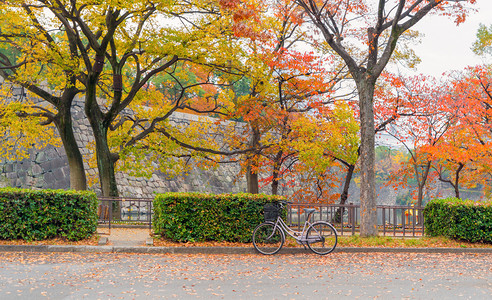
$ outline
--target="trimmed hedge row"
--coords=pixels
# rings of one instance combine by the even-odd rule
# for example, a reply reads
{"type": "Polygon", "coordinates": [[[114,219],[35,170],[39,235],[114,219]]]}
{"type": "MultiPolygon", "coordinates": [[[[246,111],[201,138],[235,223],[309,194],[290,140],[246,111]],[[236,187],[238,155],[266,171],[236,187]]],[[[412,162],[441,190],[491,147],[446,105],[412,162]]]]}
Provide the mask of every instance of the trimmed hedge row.
{"type": "Polygon", "coordinates": [[[57,237],[62,237],[74,241],[83,239],[92,235],[97,230],[97,212],[98,200],[95,193],[86,191],[42,190],[37,190],[6,188],[0,189],[0,239],[11,240],[15,239],[34,240],[42,240],[57,237]]]}
{"type": "Polygon", "coordinates": [[[472,242],[483,242],[492,243],[492,201],[484,202],[475,202],[471,200],[462,200],[455,198],[449,198],[445,199],[439,199],[433,200],[427,204],[424,210],[424,223],[426,234],[432,236],[443,236],[455,239],[464,240],[472,242]]]}
{"type": "Polygon", "coordinates": [[[252,230],[259,224],[264,221],[263,212],[264,204],[286,199],[284,197],[259,194],[221,194],[217,195],[200,193],[166,193],[156,195],[154,202],[154,215],[153,224],[155,233],[174,241],[185,242],[212,241],[247,242],[251,241],[252,230]]]}

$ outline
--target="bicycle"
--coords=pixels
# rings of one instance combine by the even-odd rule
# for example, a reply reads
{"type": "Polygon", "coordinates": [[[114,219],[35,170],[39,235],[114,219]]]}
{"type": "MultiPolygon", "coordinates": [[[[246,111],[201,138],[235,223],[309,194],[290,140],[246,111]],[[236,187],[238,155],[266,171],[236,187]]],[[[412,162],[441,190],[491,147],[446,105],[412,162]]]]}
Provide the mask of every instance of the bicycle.
{"type": "Polygon", "coordinates": [[[331,224],[325,221],[319,221],[312,223],[310,221],[311,216],[317,210],[313,209],[303,209],[307,215],[302,231],[296,231],[292,229],[285,223],[280,214],[280,210],[284,208],[289,202],[285,201],[281,201],[269,207],[265,204],[265,222],[260,224],[254,229],[252,237],[254,248],[260,253],[266,255],[272,255],[278,252],[284,244],[286,233],[293,238],[306,249],[306,244],[315,254],[324,255],[333,252],[337,244],[337,231],[331,224]]]}

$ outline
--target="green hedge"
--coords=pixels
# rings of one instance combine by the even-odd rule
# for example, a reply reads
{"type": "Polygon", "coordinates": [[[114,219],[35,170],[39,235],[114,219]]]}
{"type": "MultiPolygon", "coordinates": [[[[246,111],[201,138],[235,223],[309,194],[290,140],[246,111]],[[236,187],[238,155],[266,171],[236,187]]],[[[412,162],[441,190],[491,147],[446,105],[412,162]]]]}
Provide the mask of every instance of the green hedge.
{"type": "Polygon", "coordinates": [[[86,191],[42,190],[15,189],[13,188],[2,188],[0,191],[0,239],[9,240],[17,239],[32,240],[43,240],[58,237],[62,237],[74,241],[83,239],[92,235],[97,230],[97,211],[98,201],[95,193],[86,191]]]}
{"type": "Polygon", "coordinates": [[[427,204],[424,210],[425,230],[427,235],[432,236],[443,236],[455,239],[464,240],[472,242],[483,242],[492,243],[492,201],[482,202],[476,202],[469,200],[462,200],[455,198],[448,198],[446,199],[439,199],[433,200],[427,204]]]}
{"type": "Polygon", "coordinates": [[[250,242],[252,231],[259,223],[263,222],[263,204],[286,199],[279,196],[271,196],[260,194],[222,194],[218,195],[197,193],[166,193],[156,195],[154,202],[154,217],[153,224],[155,233],[174,241],[185,242],[212,241],[250,242]]]}

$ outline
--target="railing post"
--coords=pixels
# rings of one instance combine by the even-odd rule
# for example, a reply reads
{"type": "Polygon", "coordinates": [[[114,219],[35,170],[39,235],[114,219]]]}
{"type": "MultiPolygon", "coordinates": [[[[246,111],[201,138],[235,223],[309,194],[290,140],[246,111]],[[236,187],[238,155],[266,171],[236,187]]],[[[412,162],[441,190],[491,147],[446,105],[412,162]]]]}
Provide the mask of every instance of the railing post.
{"type": "Polygon", "coordinates": [[[112,201],[108,201],[109,205],[108,204],[109,208],[109,220],[108,224],[109,230],[109,234],[111,231],[111,224],[113,212],[112,205],[113,205],[112,201]]]}
{"type": "Polygon", "coordinates": [[[298,229],[296,230],[300,231],[300,220],[301,216],[300,211],[301,210],[299,204],[297,207],[297,219],[298,229]]]}
{"type": "Polygon", "coordinates": [[[148,202],[147,205],[147,210],[149,222],[149,233],[151,233],[152,227],[152,220],[153,206],[153,202],[148,202]]]}
{"type": "Polygon", "coordinates": [[[422,233],[421,234],[423,238],[424,236],[424,220],[425,222],[423,215],[423,209],[424,208],[420,207],[421,214],[420,221],[422,229],[422,233]]]}
{"type": "Polygon", "coordinates": [[[339,210],[341,212],[340,215],[341,232],[342,237],[343,236],[344,230],[344,225],[343,216],[345,207],[343,206],[341,206],[339,210]]]}
{"type": "Polygon", "coordinates": [[[384,237],[386,232],[386,228],[385,224],[386,226],[385,213],[385,207],[382,207],[382,214],[383,230],[383,235],[384,237]]]}
{"type": "Polygon", "coordinates": [[[396,227],[398,222],[397,221],[397,217],[396,210],[397,209],[393,208],[393,236],[396,236],[396,227]]]}
{"type": "Polygon", "coordinates": [[[351,211],[352,231],[352,236],[355,235],[356,218],[356,207],[351,202],[351,208],[350,206],[351,211]]]}
{"type": "Polygon", "coordinates": [[[416,221],[416,211],[414,207],[412,213],[413,228],[412,231],[413,237],[415,237],[415,233],[416,221]]]}
{"type": "Polygon", "coordinates": [[[405,225],[405,209],[402,208],[401,210],[402,222],[402,232],[404,238],[405,235],[405,228],[406,230],[405,225]]]}

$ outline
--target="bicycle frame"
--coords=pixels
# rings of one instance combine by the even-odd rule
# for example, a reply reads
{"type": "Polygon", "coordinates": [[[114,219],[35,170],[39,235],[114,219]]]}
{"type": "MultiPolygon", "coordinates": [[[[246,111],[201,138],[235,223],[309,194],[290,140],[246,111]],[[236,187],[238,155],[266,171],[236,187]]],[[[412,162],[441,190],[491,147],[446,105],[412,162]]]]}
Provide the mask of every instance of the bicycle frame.
{"type": "Polygon", "coordinates": [[[310,213],[304,223],[303,230],[301,231],[296,231],[288,227],[288,226],[280,216],[277,219],[275,223],[275,229],[278,228],[285,233],[286,233],[293,238],[300,244],[304,245],[308,240],[307,235],[307,231],[311,224],[309,221],[311,217],[312,213],[310,213]]]}

